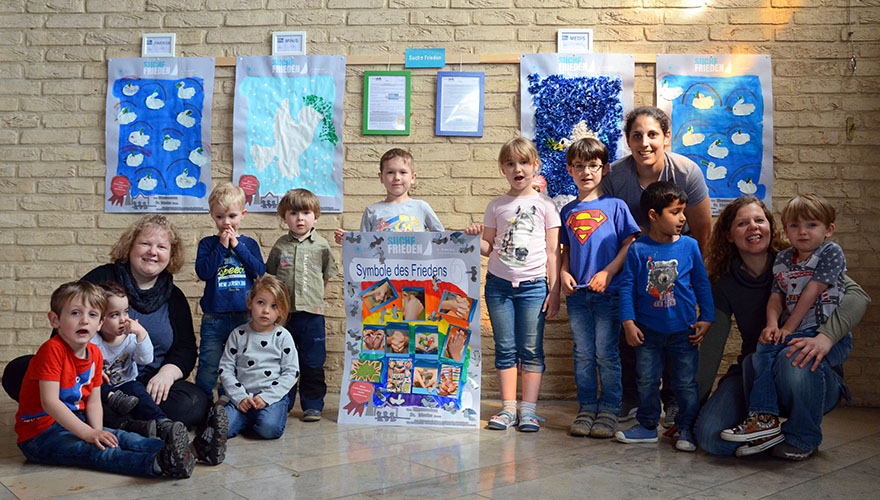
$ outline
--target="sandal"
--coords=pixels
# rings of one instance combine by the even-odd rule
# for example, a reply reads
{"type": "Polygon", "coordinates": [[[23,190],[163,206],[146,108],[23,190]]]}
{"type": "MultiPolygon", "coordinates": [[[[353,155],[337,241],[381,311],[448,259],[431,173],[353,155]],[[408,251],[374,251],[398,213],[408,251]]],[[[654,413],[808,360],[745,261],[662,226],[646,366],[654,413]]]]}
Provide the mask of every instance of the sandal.
{"type": "Polygon", "coordinates": [[[491,417],[488,423],[488,428],[494,430],[505,430],[509,427],[516,424],[516,416],[505,410],[502,411],[491,417]]]}
{"type": "Polygon", "coordinates": [[[521,432],[536,432],[540,430],[540,426],[539,419],[536,415],[532,414],[525,414],[521,416],[520,421],[517,429],[521,432]]]}

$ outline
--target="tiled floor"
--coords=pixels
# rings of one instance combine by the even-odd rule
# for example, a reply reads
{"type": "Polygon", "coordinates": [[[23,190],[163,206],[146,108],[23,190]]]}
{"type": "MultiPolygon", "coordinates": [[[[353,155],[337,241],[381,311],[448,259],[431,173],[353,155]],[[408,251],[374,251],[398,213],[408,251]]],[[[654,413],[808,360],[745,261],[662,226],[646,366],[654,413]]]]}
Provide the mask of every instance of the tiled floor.
{"type": "MultiPolygon", "coordinates": [[[[142,479],[69,468],[55,468],[26,464],[16,446],[12,426],[14,406],[4,395],[0,405],[0,500],[11,498],[155,499],[208,497],[214,500],[245,498],[259,500],[302,498],[505,498],[542,499],[546,498],[719,499],[833,499],[880,498],[880,409],[840,408],[825,418],[825,440],[818,453],[807,462],[795,463],[762,456],[745,459],[724,459],[705,455],[677,452],[669,441],[648,445],[624,445],[613,441],[570,437],[565,433],[577,406],[572,402],[540,402],[539,413],[548,419],[538,434],[481,430],[412,429],[397,427],[340,426],[335,423],[335,407],[326,409],[324,421],[306,424],[291,416],[284,438],[269,443],[241,437],[230,440],[225,464],[215,467],[198,465],[192,478],[186,480],[142,479]]],[[[500,407],[497,401],[483,402],[482,422],[500,407]]]]}

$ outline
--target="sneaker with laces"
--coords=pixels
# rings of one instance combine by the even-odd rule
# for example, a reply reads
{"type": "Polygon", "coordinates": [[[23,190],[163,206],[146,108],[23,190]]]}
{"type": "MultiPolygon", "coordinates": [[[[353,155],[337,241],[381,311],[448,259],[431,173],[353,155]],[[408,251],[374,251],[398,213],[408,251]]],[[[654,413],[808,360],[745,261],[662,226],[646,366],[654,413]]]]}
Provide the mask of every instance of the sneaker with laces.
{"type": "Polygon", "coordinates": [[[116,389],[107,399],[107,407],[121,415],[126,415],[130,413],[139,402],[137,397],[126,394],[116,389]]]}
{"type": "Polygon", "coordinates": [[[665,410],[664,417],[661,422],[661,425],[666,428],[669,428],[675,425],[675,419],[679,412],[679,406],[677,402],[671,402],[665,405],[665,410]]]}
{"type": "Polygon", "coordinates": [[[321,415],[321,411],[316,409],[308,409],[304,411],[302,421],[305,422],[313,422],[320,421],[322,417],[321,415]]]}
{"type": "Polygon", "coordinates": [[[183,422],[173,421],[168,418],[156,420],[157,432],[157,436],[159,439],[166,440],[171,435],[180,431],[181,428],[186,433],[186,427],[183,422]]]}
{"type": "Polygon", "coordinates": [[[505,430],[517,423],[516,416],[508,411],[502,410],[502,411],[491,417],[487,425],[488,429],[497,430],[505,430]]]}
{"type": "Polygon", "coordinates": [[[229,429],[229,422],[227,414],[224,408],[217,403],[214,407],[208,418],[207,424],[198,434],[193,443],[196,453],[197,458],[202,461],[212,465],[217,465],[223,462],[225,457],[227,437],[229,429]]]}
{"type": "Polygon", "coordinates": [[[624,431],[618,431],[613,435],[619,442],[626,443],[654,443],[658,441],[658,433],[656,428],[652,429],[645,428],[640,424],[638,424],[624,431]]]}
{"type": "Polygon", "coordinates": [[[691,428],[682,428],[679,432],[677,439],[676,438],[675,448],[680,451],[691,452],[695,452],[697,447],[691,428]]]}
{"type": "Polygon", "coordinates": [[[157,424],[155,420],[125,420],[119,426],[120,430],[136,433],[147,438],[155,438],[159,436],[157,430],[157,424]]]}
{"type": "Polygon", "coordinates": [[[600,411],[590,432],[590,436],[594,438],[609,438],[614,437],[618,421],[618,417],[615,413],[607,411],[600,411]]]}
{"type": "Polygon", "coordinates": [[[522,414],[520,418],[518,426],[518,430],[521,432],[538,432],[540,429],[540,424],[538,419],[536,415],[532,414],[522,414]]]}
{"type": "Polygon", "coordinates": [[[748,442],[736,449],[735,454],[738,457],[747,456],[759,453],[771,448],[784,441],[784,435],[780,433],[774,436],[767,437],[748,442]]]}
{"type": "Polygon", "coordinates": [[[158,453],[156,457],[156,461],[163,475],[174,478],[189,478],[192,474],[195,464],[195,458],[190,447],[189,438],[185,426],[174,427],[168,436],[163,447],[158,453]]]}
{"type": "Polygon", "coordinates": [[[723,430],[720,434],[721,439],[732,442],[744,442],[753,441],[762,438],[776,435],[781,432],[780,423],[777,416],[770,414],[761,414],[750,412],[745,420],[738,426],[728,429],[723,430]]]}
{"type": "Polygon", "coordinates": [[[771,452],[774,457],[782,458],[794,461],[802,461],[810,457],[815,451],[815,449],[805,450],[792,445],[785,441],[773,447],[771,452]]]}
{"type": "Polygon", "coordinates": [[[638,401],[633,402],[624,400],[622,403],[621,410],[619,414],[618,422],[625,422],[631,420],[636,416],[639,406],[638,401]]]}
{"type": "Polygon", "coordinates": [[[592,429],[596,418],[596,413],[591,411],[580,411],[577,415],[573,423],[571,424],[569,432],[573,436],[585,437],[590,435],[592,429]]]}

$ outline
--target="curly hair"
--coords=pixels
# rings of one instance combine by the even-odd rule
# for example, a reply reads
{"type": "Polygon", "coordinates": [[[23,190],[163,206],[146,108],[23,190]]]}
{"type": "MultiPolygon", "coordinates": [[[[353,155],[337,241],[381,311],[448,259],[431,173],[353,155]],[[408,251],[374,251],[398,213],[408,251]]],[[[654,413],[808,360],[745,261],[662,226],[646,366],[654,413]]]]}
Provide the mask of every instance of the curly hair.
{"type": "Polygon", "coordinates": [[[761,208],[770,226],[769,258],[771,263],[779,252],[788,246],[787,242],[782,236],[780,230],[772,213],[760,199],[752,195],[745,195],[734,200],[725,207],[714,224],[709,241],[707,245],[706,266],[710,282],[715,283],[725,274],[729,272],[732,262],[738,255],[738,250],[734,243],[728,240],[734,220],[739,210],[748,205],[755,203],[761,208]]]}
{"type": "Polygon", "coordinates": [[[166,270],[169,274],[174,274],[182,268],[185,260],[182,241],[176,229],[164,215],[152,214],[144,216],[128,227],[113,246],[109,255],[112,261],[128,262],[131,251],[136,239],[143,231],[155,229],[163,230],[169,239],[170,247],[170,258],[166,270]]]}

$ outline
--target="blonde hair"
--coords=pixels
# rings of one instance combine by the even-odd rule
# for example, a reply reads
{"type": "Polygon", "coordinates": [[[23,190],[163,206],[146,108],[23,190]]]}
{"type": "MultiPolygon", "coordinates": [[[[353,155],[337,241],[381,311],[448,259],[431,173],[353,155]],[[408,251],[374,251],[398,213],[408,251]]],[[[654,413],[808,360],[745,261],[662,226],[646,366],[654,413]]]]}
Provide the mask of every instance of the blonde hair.
{"type": "Polygon", "coordinates": [[[101,311],[102,318],[107,307],[107,298],[104,292],[99,286],[87,281],[79,280],[80,281],[70,282],[63,284],[56,289],[51,296],[50,303],[50,310],[56,315],[60,316],[65,305],[77,298],[82,299],[84,303],[101,311]]]}
{"type": "Polygon", "coordinates": [[[310,211],[314,212],[316,220],[320,215],[320,203],[316,195],[307,189],[298,188],[288,191],[281,200],[277,208],[277,213],[282,219],[286,216],[288,211],[310,211]]]}
{"type": "Polygon", "coordinates": [[[400,148],[392,148],[385,152],[380,159],[380,173],[383,173],[385,162],[389,161],[395,158],[401,158],[407,163],[410,169],[414,171],[414,160],[413,156],[410,152],[400,148]]]}
{"type": "Polygon", "coordinates": [[[170,274],[174,274],[182,268],[185,260],[182,242],[175,228],[164,215],[152,214],[144,216],[127,228],[110,250],[110,258],[114,261],[128,262],[130,253],[136,239],[141,233],[149,229],[157,229],[165,231],[170,243],[170,258],[165,270],[170,274]]]}
{"type": "Polygon", "coordinates": [[[279,315],[276,320],[276,324],[284,324],[290,311],[290,302],[288,289],[285,283],[273,275],[266,274],[255,280],[252,288],[247,297],[246,306],[250,310],[253,300],[257,293],[264,291],[268,292],[273,298],[277,306],[279,315]]]}
{"type": "Polygon", "coordinates": [[[225,182],[214,187],[209,197],[209,208],[213,210],[215,205],[226,212],[231,206],[237,205],[244,209],[246,201],[246,197],[242,188],[230,182],[225,182]]]}
{"type": "Polygon", "coordinates": [[[714,225],[707,247],[706,262],[706,267],[710,282],[715,283],[719,281],[722,276],[730,271],[732,262],[738,255],[738,250],[734,243],[728,240],[736,215],[740,209],[754,203],[760,207],[770,227],[770,241],[768,249],[769,259],[771,263],[777,254],[787,246],[785,241],[782,237],[773,215],[760,199],[752,195],[746,195],[738,198],[727,205],[722,211],[714,225]]]}
{"type": "Polygon", "coordinates": [[[836,210],[826,199],[819,195],[811,193],[797,195],[789,201],[783,209],[782,214],[783,225],[799,220],[818,220],[829,226],[835,222],[836,210]]]}
{"type": "Polygon", "coordinates": [[[539,163],[539,157],[538,152],[534,144],[529,139],[522,137],[516,137],[503,145],[499,154],[498,159],[499,166],[503,166],[508,161],[515,157],[525,159],[531,164],[539,163]]]}

